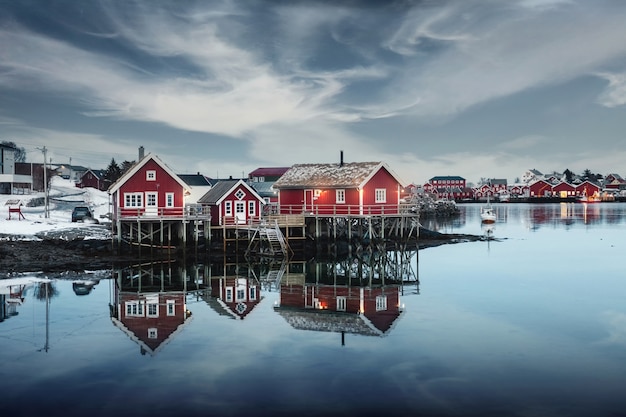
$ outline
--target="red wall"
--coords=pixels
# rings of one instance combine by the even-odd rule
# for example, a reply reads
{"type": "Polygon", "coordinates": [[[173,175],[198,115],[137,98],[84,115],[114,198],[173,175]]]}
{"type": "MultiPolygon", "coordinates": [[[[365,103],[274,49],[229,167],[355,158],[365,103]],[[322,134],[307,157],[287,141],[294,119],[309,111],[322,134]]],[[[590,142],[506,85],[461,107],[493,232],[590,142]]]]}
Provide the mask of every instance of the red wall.
{"type": "Polygon", "coordinates": [[[116,203],[122,208],[121,215],[136,216],[138,212],[142,214],[145,210],[146,199],[145,192],[151,192],[158,191],[158,207],[163,215],[179,216],[183,214],[184,198],[184,188],[170,175],[164,170],[154,160],[149,160],[145,165],[122,185],[116,193],[116,203]],[[137,208],[124,209],[124,193],[144,192],[143,203],[144,207],[138,210],[137,208]],[[165,197],[167,193],[174,193],[174,207],[167,209],[160,210],[166,206],[166,201],[165,197]],[[156,181],[146,181],[146,173],[148,170],[156,170],[156,181]]]}

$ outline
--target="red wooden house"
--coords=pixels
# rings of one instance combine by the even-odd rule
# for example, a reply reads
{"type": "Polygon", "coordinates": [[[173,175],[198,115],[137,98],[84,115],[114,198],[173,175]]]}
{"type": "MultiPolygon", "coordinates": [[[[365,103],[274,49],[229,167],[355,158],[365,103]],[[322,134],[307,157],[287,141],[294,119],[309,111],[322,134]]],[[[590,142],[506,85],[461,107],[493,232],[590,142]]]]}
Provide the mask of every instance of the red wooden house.
{"type": "Polygon", "coordinates": [[[99,170],[89,169],[83,173],[79,181],[75,184],[80,188],[84,188],[89,187],[97,189],[101,191],[106,191],[112,183],[104,178],[106,171],[104,170],[99,170]]]}
{"type": "Polygon", "coordinates": [[[299,164],[292,166],[273,186],[279,193],[279,210],[281,214],[295,214],[306,213],[328,215],[362,215],[395,214],[399,213],[400,196],[403,188],[403,183],[384,162],[373,162],[343,163],[343,159],[339,164],[299,164]]]}
{"type": "Polygon", "coordinates": [[[538,180],[533,183],[529,186],[530,197],[552,197],[552,184],[546,181],[542,180],[538,180]]]}
{"type": "Polygon", "coordinates": [[[576,195],[580,197],[586,196],[589,197],[599,198],[601,190],[600,186],[591,182],[587,180],[576,186],[576,195]]]}
{"type": "Polygon", "coordinates": [[[113,212],[113,220],[140,216],[169,217],[179,217],[183,216],[185,204],[185,194],[190,192],[190,187],[161,160],[156,155],[148,154],[141,159],[109,188],[108,193],[112,196],[113,212]]]}
{"type": "Polygon", "coordinates": [[[256,281],[244,277],[229,276],[221,278],[212,277],[211,282],[211,293],[217,302],[221,311],[231,316],[235,319],[242,320],[259,304],[262,299],[260,292],[260,287],[256,281]]]}
{"type": "Polygon", "coordinates": [[[186,307],[185,292],[166,292],[150,293],[122,292],[116,293],[116,310],[112,317],[113,323],[139,345],[142,354],[148,353],[152,355],[156,354],[174,335],[180,331],[190,318],[191,314],[186,307]]]}
{"type": "Polygon", "coordinates": [[[216,184],[203,196],[197,202],[210,210],[212,225],[246,224],[252,221],[257,221],[261,216],[264,200],[255,190],[242,180],[222,180],[216,184]]]}
{"type": "Polygon", "coordinates": [[[553,195],[557,196],[561,198],[570,198],[576,196],[576,189],[573,185],[563,181],[562,181],[553,186],[552,189],[553,195]]]}

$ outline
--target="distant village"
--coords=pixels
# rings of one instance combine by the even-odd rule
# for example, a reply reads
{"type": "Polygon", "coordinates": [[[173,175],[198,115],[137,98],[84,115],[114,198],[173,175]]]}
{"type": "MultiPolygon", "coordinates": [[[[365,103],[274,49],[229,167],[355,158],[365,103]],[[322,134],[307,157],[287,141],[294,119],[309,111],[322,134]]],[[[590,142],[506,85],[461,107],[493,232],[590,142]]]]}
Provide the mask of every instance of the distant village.
{"type": "MultiPolygon", "coordinates": [[[[475,186],[459,175],[432,176],[425,184],[403,184],[400,200],[406,201],[426,195],[435,199],[452,200],[458,202],[484,201],[488,199],[495,202],[524,201],[531,199],[568,199],[593,198],[600,201],[610,201],[626,197],[626,180],[616,173],[594,174],[587,170],[580,175],[567,170],[562,173],[553,172],[545,174],[535,169],[529,169],[512,183],[500,178],[481,178],[475,186]]],[[[49,181],[52,176],[58,175],[73,182],[80,188],[91,187],[105,191],[137,163],[134,161],[124,161],[118,164],[113,158],[105,169],[95,169],[77,165],[65,164],[46,164],[45,171],[43,163],[25,161],[25,152],[12,142],[1,142],[0,147],[0,194],[27,194],[44,191],[44,181],[49,181]]],[[[265,203],[271,205],[277,203],[277,191],[273,186],[291,167],[261,167],[249,173],[246,178],[239,178],[255,190],[265,203]]],[[[211,188],[224,179],[212,178],[199,173],[194,174],[177,174],[180,178],[191,187],[204,187],[211,188]]],[[[139,160],[143,157],[143,148],[139,148],[139,160]]],[[[313,193],[321,193],[316,189],[313,193]]]]}

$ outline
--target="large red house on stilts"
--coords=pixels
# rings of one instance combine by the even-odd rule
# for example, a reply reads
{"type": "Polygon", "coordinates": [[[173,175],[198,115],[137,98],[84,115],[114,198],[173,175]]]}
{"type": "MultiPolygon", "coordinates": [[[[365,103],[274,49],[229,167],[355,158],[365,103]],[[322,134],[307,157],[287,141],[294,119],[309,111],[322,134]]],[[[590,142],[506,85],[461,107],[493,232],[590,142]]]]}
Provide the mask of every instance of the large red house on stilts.
{"type": "Polygon", "coordinates": [[[396,214],[400,213],[400,198],[404,184],[390,168],[384,162],[366,162],[344,163],[342,154],[340,164],[300,164],[294,165],[273,185],[279,194],[279,209],[281,214],[299,214],[304,213],[318,215],[375,215],[396,214]]]}

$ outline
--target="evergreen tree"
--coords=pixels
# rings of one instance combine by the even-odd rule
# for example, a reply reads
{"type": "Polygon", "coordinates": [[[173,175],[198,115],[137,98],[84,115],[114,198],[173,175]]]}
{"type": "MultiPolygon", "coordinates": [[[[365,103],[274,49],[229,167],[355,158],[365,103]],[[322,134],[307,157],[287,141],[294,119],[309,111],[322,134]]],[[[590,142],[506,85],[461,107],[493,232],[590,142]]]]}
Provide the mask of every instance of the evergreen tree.
{"type": "Polygon", "coordinates": [[[123,161],[120,165],[121,175],[125,174],[128,170],[132,168],[132,167],[135,163],[135,161],[123,161]]]}
{"type": "Polygon", "coordinates": [[[566,182],[571,183],[573,180],[574,173],[568,169],[566,169],[563,173],[564,177],[565,175],[566,182]]]}
{"type": "Polygon", "coordinates": [[[104,178],[112,183],[113,183],[119,179],[122,174],[122,172],[120,168],[117,164],[114,158],[112,158],[112,159],[106,170],[104,177],[104,178]]]}

